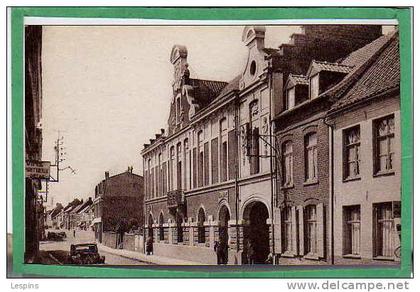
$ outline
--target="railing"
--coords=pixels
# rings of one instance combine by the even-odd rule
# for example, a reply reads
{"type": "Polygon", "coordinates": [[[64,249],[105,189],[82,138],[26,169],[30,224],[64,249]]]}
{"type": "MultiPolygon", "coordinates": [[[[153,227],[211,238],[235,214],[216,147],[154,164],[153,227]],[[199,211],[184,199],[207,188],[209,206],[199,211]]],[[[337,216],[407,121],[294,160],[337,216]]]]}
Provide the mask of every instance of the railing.
{"type": "Polygon", "coordinates": [[[184,194],[183,190],[172,190],[174,191],[169,191],[167,194],[167,204],[168,208],[173,208],[183,204],[184,202],[184,194]]]}

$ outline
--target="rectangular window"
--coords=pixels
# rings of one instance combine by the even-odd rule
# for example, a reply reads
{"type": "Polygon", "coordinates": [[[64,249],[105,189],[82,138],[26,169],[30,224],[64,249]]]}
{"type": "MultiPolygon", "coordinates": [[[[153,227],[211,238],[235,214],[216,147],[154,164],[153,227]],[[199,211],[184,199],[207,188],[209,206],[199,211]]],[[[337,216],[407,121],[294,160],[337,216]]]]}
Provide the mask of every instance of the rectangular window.
{"type": "Polygon", "coordinates": [[[222,182],[227,180],[227,166],[228,168],[227,161],[227,151],[228,153],[227,141],[226,141],[222,143],[221,148],[221,153],[220,157],[221,161],[220,165],[221,165],[220,171],[221,173],[221,180],[222,182]]]}
{"type": "Polygon", "coordinates": [[[360,208],[360,204],[355,206],[349,206],[343,207],[344,232],[343,233],[344,249],[343,254],[346,255],[356,255],[356,256],[360,255],[361,233],[361,225],[360,208]]]}
{"type": "Polygon", "coordinates": [[[313,99],[317,97],[318,97],[319,93],[319,74],[317,74],[312,77],[311,76],[310,83],[310,98],[313,99]]]}
{"type": "Polygon", "coordinates": [[[209,143],[207,142],[205,143],[204,144],[204,152],[203,156],[204,160],[203,164],[204,170],[204,184],[205,186],[209,185],[209,143]]]}
{"type": "Polygon", "coordinates": [[[251,148],[251,156],[252,154],[250,161],[250,171],[251,175],[259,173],[260,169],[260,159],[259,154],[260,156],[259,137],[259,129],[260,128],[256,127],[252,129],[251,148]]]}
{"type": "Polygon", "coordinates": [[[305,177],[306,181],[311,182],[317,181],[318,179],[318,171],[317,162],[318,158],[317,143],[317,137],[315,133],[312,133],[305,136],[305,177]]]}
{"type": "Polygon", "coordinates": [[[291,88],[287,90],[286,109],[289,110],[287,109],[292,109],[295,105],[295,87],[291,88]]]}
{"type": "Polygon", "coordinates": [[[201,132],[198,132],[198,187],[202,187],[203,186],[204,178],[204,151],[203,144],[204,138],[203,131],[199,131],[201,132]]]}
{"type": "Polygon", "coordinates": [[[374,164],[375,173],[384,173],[391,172],[394,168],[394,146],[395,130],[394,115],[392,115],[387,117],[374,121],[375,147],[374,157],[375,165],[374,164]]]}
{"type": "Polygon", "coordinates": [[[288,142],[283,143],[282,152],[282,157],[283,161],[282,165],[283,171],[283,186],[292,186],[293,184],[293,153],[292,142],[290,141],[286,141],[288,142]]]}
{"type": "Polygon", "coordinates": [[[293,251],[293,245],[292,224],[292,207],[288,207],[283,209],[282,216],[282,230],[283,240],[282,244],[283,250],[282,252],[287,253],[292,253],[293,251]]]}
{"type": "Polygon", "coordinates": [[[312,255],[316,255],[317,253],[317,210],[315,205],[309,205],[305,208],[304,215],[305,224],[304,229],[305,254],[312,255]]]}
{"type": "Polygon", "coordinates": [[[219,173],[218,168],[218,160],[219,162],[218,153],[218,139],[216,136],[211,142],[211,168],[212,182],[213,184],[218,183],[219,179],[218,177],[219,173]]]}
{"type": "Polygon", "coordinates": [[[374,223],[375,237],[374,237],[375,255],[377,257],[383,257],[392,258],[394,255],[394,217],[392,205],[392,202],[386,202],[388,203],[374,204],[374,223]]]}
{"type": "Polygon", "coordinates": [[[359,177],[360,173],[360,162],[361,164],[360,155],[360,126],[356,126],[349,129],[343,130],[344,146],[343,152],[344,154],[344,169],[343,173],[344,175],[344,179],[348,179],[355,178],[359,177]]]}
{"type": "Polygon", "coordinates": [[[237,141],[236,131],[235,130],[231,130],[228,134],[228,175],[229,179],[235,179],[236,174],[237,160],[238,156],[237,141]]]}

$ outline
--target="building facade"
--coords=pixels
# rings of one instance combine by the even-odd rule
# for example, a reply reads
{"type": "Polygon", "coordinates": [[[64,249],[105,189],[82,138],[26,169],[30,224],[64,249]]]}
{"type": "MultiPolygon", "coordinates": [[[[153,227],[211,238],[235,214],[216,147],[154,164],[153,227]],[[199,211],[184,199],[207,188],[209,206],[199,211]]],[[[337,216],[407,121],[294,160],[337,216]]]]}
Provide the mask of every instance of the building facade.
{"type": "Polygon", "coordinates": [[[144,186],[143,177],[133,173],[132,167],[129,167],[127,171],[113,176],[109,176],[109,172],[105,172],[105,179],[100,182],[95,188],[95,197],[93,201],[93,208],[94,218],[91,223],[94,225],[95,237],[98,242],[103,243],[104,233],[117,232],[121,229],[123,225],[126,226],[130,220],[136,220],[139,224],[143,225],[143,208],[144,186]]]}
{"type": "MultiPolygon", "coordinates": [[[[303,126],[297,122],[301,117],[297,113],[293,119],[285,118],[286,106],[285,87],[289,74],[306,74],[313,59],[333,62],[379,37],[381,28],[377,26],[320,26],[308,25],[303,27],[302,32],[291,36],[290,42],[275,49],[265,47],[265,27],[244,27],[242,40],[248,51],[243,71],[229,83],[191,78],[187,62],[187,49],[182,46],[174,46],[170,59],[174,67],[174,80],[167,131],[162,130],[142,150],[145,180],[145,227],[148,236],[153,236],[155,254],[215,264],[216,258],[213,248],[216,241],[228,243],[228,263],[235,264],[248,263],[252,252],[254,263],[265,263],[269,256],[282,254],[280,202],[282,197],[277,195],[277,149],[273,132],[273,117],[276,117],[277,137],[289,132],[288,127],[298,126],[300,136],[303,126]]],[[[328,166],[317,181],[317,169],[313,167],[310,173],[311,179],[305,188],[309,197],[317,197],[316,208],[326,211],[329,192],[328,166]]],[[[328,161],[328,129],[320,117],[328,109],[321,103],[315,102],[316,106],[305,114],[308,134],[318,127],[326,149],[321,149],[322,160],[328,161]]],[[[302,96],[301,90],[308,92],[307,78],[298,78],[292,82],[305,82],[296,87],[296,94],[302,96]]],[[[327,79],[342,77],[342,72],[326,72],[327,79]]],[[[289,188],[289,192],[299,193],[300,181],[296,177],[296,189],[289,188]]],[[[309,139],[312,153],[316,150],[314,136],[309,139]]],[[[327,251],[323,248],[324,254],[318,253],[325,260],[327,251]]],[[[306,195],[301,195],[301,200],[306,200],[306,195]]]]}
{"type": "MultiPolygon", "coordinates": [[[[42,109],[42,75],[41,77],[42,67],[41,57],[42,51],[42,26],[26,26],[25,29],[25,161],[42,161],[42,131],[41,127],[42,109]]],[[[38,192],[41,188],[41,182],[37,179],[32,179],[27,177],[25,181],[25,253],[24,257],[26,262],[31,262],[37,257],[39,250],[39,243],[44,233],[44,213],[43,200],[38,192]]]]}
{"type": "Polygon", "coordinates": [[[340,263],[353,264],[357,265],[362,263],[377,264],[399,261],[397,251],[400,244],[399,229],[401,225],[401,154],[400,101],[400,68],[398,31],[382,38],[375,47],[375,53],[367,60],[363,71],[345,94],[340,97],[329,112],[327,121],[333,129],[333,144],[334,162],[333,167],[335,175],[333,192],[334,202],[334,216],[333,221],[335,262],[340,263]]]}
{"type": "Polygon", "coordinates": [[[339,92],[348,86],[348,81],[365,63],[376,51],[377,47],[384,42],[386,37],[381,37],[381,26],[366,26],[353,29],[352,35],[365,40],[365,45],[349,54],[349,50],[344,44],[340,44],[342,56],[333,55],[334,59],[321,56],[311,61],[303,75],[289,74],[283,90],[284,96],[283,111],[278,114],[275,119],[278,160],[278,185],[277,198],[278,214],[276,218],[280,225],[278,236],[278,248],[279,264],[333,264],[333,258],[332,242],[336,236],[332,230],[332,212],[331,192],[336,173],[331,170],[330,162],[337,159],[331,150],[331,131],[329,125],[325,121],[327,114],[339,92]]]}

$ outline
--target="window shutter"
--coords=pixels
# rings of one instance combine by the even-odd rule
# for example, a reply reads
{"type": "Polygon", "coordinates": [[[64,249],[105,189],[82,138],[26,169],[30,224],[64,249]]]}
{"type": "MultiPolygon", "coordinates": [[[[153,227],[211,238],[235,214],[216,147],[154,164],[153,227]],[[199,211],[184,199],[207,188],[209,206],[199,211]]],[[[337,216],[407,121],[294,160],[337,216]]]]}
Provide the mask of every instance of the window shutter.
{"type": "Polygon", "coordinates": [[[323,258],[324,256],[324,249],[325,251],[324,242],[324,210],[323,203],[319,203],[321,204],[317,204],[317,211],[316,209],[317,215],[317,252],[319,257],[323,258]]]}
{"type": "Polygon", "coordinates": [[[298,233],[299,241],[299,255],[304,255],[304,239],[305,241],[304,234],[304,211],[303,206],[299,206],[297,208],[298,210],[298,214],[299,218],[298,227],[299,235],[298,233]]]}
{"type": "Polygon", "coordinates": [[[207,141],[204,145],[204,184],[205,186],[209,185],[209,144],[207,141]]]}
{"type": "Polygon", "coordinates": [[[197,148],[194,148],[193,151],[193,187],[196,188],[197,186],[197,148]]]}
{"type": "Polygon", "coordinates": [[[219,162],[218,155],[218,139],[216,136],[211,142],[211,167],[212,181],[213,185],[214,183],[218,183],[218,160],[219,162]]]}
{"type": "Polygon", "coordinates": [[[235,130],[231,130],[228,134],[228,165],[229,179],[234,179],[236,175],[236,169],[238,153],[237,146],[237,140],[235,132],[235,130]]]}
{"type": "Polygon", "coordinates": [[[297,252],[298,248],[297,243],[299,242],[298,237],[299,235],[297,234],[298,228],[298,223],[296,219],[296,207],[292,205],[291,210],[292,229],[292,249],[293,255],[297,255],[297,252]]]}
{"type": "Polygon", "coordinates": [[[281,231],[282,233],[281,224],[281,209],[279,208],[275,208],[274,211],[274,241],[275,253],[277,254],[281,254],[282,252],[282,236],[281,231]]]}

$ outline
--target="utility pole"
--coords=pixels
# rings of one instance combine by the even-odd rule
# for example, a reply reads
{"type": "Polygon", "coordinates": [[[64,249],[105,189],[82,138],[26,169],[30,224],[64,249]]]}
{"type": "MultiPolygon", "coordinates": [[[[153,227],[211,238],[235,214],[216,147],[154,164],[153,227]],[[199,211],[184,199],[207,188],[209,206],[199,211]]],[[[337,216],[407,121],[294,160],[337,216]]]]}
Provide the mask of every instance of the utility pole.
{"type": "Polygon", "coordinates": [[[51,168],[55,169],[55,176],[54,176],[50,174],[50,179],[46,180],[45,203],[48,199],[49,185],[50,181],[52,183],[58,183],[60,178],[60,172],[68,169],[73,173],[71,174],[76,174],[76,170],[71,167],[72,166],[68,166],[61,168],[60,167],[60,163],[64,162],[66,160],[65,156],[67,153],[65,152],[64,141],[64,137],[60,135],[60,131],[58,131],[58,135],[57,138],[54,143],[55,161],[53,165],[51,165],[51,168]]]}

